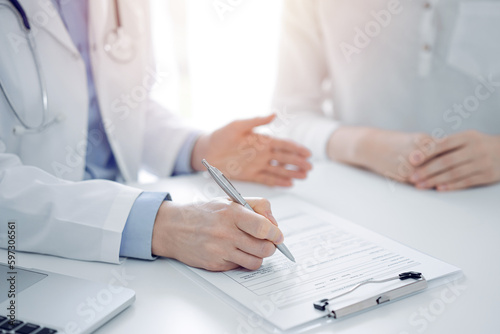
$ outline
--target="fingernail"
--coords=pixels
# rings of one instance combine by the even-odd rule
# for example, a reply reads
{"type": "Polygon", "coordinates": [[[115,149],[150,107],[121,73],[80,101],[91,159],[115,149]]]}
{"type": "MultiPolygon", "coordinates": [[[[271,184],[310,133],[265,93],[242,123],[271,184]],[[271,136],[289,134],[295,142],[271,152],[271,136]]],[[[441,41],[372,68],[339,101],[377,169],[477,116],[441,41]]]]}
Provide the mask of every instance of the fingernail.
{"type": "Polygon", "coordinates": [[[282,233],[281,232],[277,240],[274,241],[275,244],[279,244],[283,243],[284,239],[284,237],[282,233]]]}

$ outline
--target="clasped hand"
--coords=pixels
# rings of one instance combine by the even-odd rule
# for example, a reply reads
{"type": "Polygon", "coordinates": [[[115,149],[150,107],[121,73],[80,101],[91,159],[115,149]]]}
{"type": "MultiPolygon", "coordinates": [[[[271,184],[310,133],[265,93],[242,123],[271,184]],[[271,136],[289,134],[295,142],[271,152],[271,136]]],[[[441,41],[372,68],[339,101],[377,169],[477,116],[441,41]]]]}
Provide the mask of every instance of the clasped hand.
{"type": "Polygon", "coordinates": [[[435,188],[441,191],[455,190],[494,183],[500,181],[500,137],[488,135],[475,131],[468,131],[448,136],[442,140],[437,140],[429,152],[416,152],[410,160],[415,169],[409,179],[417,188],[426,189],[435,188]]]}
{"type": "Polygon", "coordinates": [[[490,184],[500,181],[500,136],[489,135],[475,131],[466,131],[447,136],[441,139],[434,138],[430,135],[418,133],[408,133],[371,129],[363,137],[359,164],[397,181],[409,183],[420,189],[436,189],[440,191],[449,191],[490,184]]]}

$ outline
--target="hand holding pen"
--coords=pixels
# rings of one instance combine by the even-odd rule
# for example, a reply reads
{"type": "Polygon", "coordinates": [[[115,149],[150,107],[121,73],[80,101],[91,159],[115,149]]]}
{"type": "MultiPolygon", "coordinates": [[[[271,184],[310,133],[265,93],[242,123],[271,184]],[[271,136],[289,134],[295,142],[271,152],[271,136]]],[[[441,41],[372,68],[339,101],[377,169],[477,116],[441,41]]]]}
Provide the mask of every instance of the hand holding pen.
{"type": "Polygon", "coordinates": [[[217,198],[207,202],[195,203],[180,203],[173,201],[163,201],[157,213],[153,229],[151,250],[154,255],[176,259],[190,266],[201,268],[211,271],[224,271],[242,267],[252,270],[259,269],[264,259],[274,254],[277,247],[281,247],[284,239],[283,234],[277,226],[277,222],[272,215],[269,200],[256,198],[248,199],[241,205],[231,199],[217,198]]]}
{"type": "Polygon", "coordinates": [[[255,198],[248,199],[248,203],[256,212],[251,212],[244,207],[228,199],[218,198],[207,202],[191,203],[180,203],[173,201],[164,201],[161,205],[155,220],[152,243],[152,254],[176,259],[190,266],[205,269],[211,271],[224,271],[242,267],[252,270],[259,269],[264,259],[274,254],[276,250],[276,244],[283,243],[283,235],[271,214],[271,208],[268,200],[255,198]]]}
{"type": "MultiPolygon", "coordinates": [[[[216,182],[229,197],[235,202],[242,205],[250,211],[255,212],[253,209],[225,176],[216,168],[212,166],[203,158],[202,163],[207,169],[209,173],[216,182]]],[[[282,243],[276,245],[277,248],[289,259],[294,262],[296,261],[293,256],[286,246],[282,243]]],[[[276,221],[272,218],[275,224],[277,225],[276,221]]]]}

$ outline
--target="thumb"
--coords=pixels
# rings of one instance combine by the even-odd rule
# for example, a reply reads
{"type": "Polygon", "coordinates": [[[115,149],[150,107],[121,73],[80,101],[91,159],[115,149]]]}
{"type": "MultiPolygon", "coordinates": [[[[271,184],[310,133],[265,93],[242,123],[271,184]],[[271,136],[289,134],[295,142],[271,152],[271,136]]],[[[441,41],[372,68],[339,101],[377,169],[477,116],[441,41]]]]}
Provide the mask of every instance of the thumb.
{"type": "Polygon", "coordinates": [[[268,124],[272,122],[275,119],[276,115],[274,114],[270,114],[272,115],[261,117],[257,117],[243,120],[239,120],[234,122],[235,124],[240,130],[245,131],[249,131],[256,127],[268,124]]]}

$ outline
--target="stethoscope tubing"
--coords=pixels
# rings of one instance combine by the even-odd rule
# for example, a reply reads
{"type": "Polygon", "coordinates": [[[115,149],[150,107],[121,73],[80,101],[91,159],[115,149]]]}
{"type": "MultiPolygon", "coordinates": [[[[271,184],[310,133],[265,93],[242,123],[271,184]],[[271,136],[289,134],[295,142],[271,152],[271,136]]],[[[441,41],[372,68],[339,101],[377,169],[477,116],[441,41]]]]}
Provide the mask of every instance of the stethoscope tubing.
{"type": "MultiPolygon", "coordinates": [[[[51,120],[47,121],[49,105],[48,104],[48,94],[44,75],[39,57],[35,40],[32,34],[30,22],[24,9],[18,0],[7,0],[7,3],[0,0],[0,6],[6,8],[12,12],[15,16],[19,18],[20,29],[24,30],[37,72],[39,85],[41,90],[42,110],[42,118],[40,124],[34,126],[28,124],[18,112],[10,96],[5,88],[4,84],[0,77],[0,89],[5,97],[10,108],[21,126],[16,126],[13,133],[22,134],[27,132],[32,133],[41,132],[53,124],[62,121],[65,115],[58,115],[51,120]]],[[[114,54],[115,48],[110,44],[108,45],[105,43],[104,49],[110,58],[119,63],[129,63],[133,58],[135,53],[132,45],[128,56],[120,57],[114,54]]],[[[114,33],[117,38],[122,37],[123,32],[119,0],[114,0],[115,14],[115,27],[110,34],[114,33]]]]}
{"type": "Polygon", "coordinates": [[[35,126],[29,125],[21,116],[17,111],[9,95],[4,87],[3,82],[0,77],[0,87],[6,99],[9,106],[19,123],[25,128],[32,131],[41,130],[47,126],[46,121],[48,110],[48,101],[47,90],[41,65],[36,48],[36,43],[32,34],[28,19],[23,9],[17,0],[8,0],[12,5],[12,7],[5,3],[0,3],[0,6],[7,8],[17,16],[18,14],[23,21],[24,27],[19,27],[24,30],[34,62],[34,64],[37,70],[39,85],[41,89],[42,111],[42,118],[40,124],[35,126]]]}

